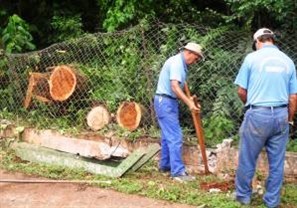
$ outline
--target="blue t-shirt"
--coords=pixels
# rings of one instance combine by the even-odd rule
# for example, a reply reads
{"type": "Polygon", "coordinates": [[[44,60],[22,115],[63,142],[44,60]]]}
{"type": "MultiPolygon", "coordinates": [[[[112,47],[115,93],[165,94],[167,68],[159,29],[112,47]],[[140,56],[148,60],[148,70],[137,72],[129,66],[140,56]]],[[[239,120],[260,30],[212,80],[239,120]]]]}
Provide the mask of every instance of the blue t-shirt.
{"type": "Polygon", "coordinates": [[[278,106],[284,104],[288,104],[289,95],[292,94],[297,93],[297,84],[296,71],[295,66],[293,62],[286,54],[282,52],[274,45],[264,45],[264,47],[258,50],[247,55],[242,65],[234,83],[247,90],[247,100],[246,105],[269,106],[278,106]]]}
{"type": "Polygon", "coordinates": [[[163,66],[159,77],[156,93],[159,94],[166,94],[176,98],[176,94],[172,91],[171,86],[171,80],[176,80],[180,83],[180,87],[183,89],[185,81],[186,81],[187,73],[187,65],[186,65],[183,52],[180,53],[167,59],[163,66]]]}

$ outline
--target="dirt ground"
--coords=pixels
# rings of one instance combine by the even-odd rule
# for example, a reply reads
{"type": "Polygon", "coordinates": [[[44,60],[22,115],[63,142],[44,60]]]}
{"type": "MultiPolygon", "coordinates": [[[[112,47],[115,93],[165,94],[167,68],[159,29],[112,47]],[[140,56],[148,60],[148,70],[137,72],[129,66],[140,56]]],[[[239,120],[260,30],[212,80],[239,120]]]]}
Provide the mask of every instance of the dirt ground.
{"type": "MultiPolygon", "coordinates": [[[[84,184],[56,183],[20,183],[2,182],[13,179],[20,180],[32,180],[33,178],[20,173],[13,173],[2,170],[0,170],[0,208],[76,208],[132,208],[188,208],[194,208],[194,206],[185,205],[172,203],[160,200],[156,200],[139,196],[120,193],[112,190],[108,190],[89,186],[84,184]]],[[[42,180],[40,177],[38,180],[42,180]]]]}

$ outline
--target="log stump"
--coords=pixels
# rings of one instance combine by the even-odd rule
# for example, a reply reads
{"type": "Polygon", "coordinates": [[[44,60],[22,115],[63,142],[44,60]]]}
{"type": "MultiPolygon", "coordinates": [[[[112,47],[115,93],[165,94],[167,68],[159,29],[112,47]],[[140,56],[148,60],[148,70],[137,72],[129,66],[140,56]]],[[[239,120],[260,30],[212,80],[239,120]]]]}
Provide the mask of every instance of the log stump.
{"type": "Polygon", "coordinates": [[[121,127],[131,131],[135,130],[140,125],[141,121],[146,113],[146,112],[145,108],[141,105],[135,102],[131,102],[125,101],[119,107],[117,111],[116,118],[117,122],[121,127]]]}
{"type": "Polygon", "coordinates": [[[50,94],[53,100],[58,101],[64,101],[68,99],[75,92],[81,92],[82,88],[84,88],[84,86],[85,78],[76,71],[76,70],[69,66],[65,65],[61,65],[54,68],[50,76],[49,81],[50,94]]]}
{"type": "Polygon", "coordinates": [[[110,122],[111,118],[110,114],[107,109],[102,105],[98,105],[100,106],[93,107],[89,112],[87,115],[86,120],[87,118],[87,125],[94,131],[96,131],[101,129],[110,122]]]}
{"type": "Polygon", "coordinates": [[[57,105],[57,101],[66,104],[70,97],[77,97],[75,98],[81,97],[85,95],[86,85],[86,78],[76,71],[74,67],[69,65],[70,66],[64,65],[59,66],[51,67],[51,71],[46,73],[33,72],[29,74],[29,82],[26,95],[24,102],[24,107],[26,110],[29,106],[33,97],[40,101],[46,103],[50,103],[55,102],[57,105]]]}

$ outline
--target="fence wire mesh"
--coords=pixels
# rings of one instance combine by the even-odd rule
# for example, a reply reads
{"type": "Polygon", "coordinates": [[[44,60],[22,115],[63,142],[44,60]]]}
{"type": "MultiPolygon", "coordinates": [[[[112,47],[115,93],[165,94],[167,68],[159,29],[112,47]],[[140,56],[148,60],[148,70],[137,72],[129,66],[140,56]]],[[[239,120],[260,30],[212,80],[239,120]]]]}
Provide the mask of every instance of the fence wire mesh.
{"type": "MultiPolygon", "coordinates": [[[[142,105],[148,112],[147,116],[143,116],[140,128],[142,134],[151,134],[157,128],[152,102],[155,91],[159,73],[162,65],[168,57],[177,53],[179,48],[189,41],[194,41],[202,45],[206,56],[206,60],[190,67],[188,84],[192,93],[198,95],[202,108],[202,117],[207,144],[212,145],[226,138],[237,137],[238,129],[243,117],[243,106],[236,93],[236,87],[233,82],[245,55],[252,51],[251,47],[252,41],[250,32],[227,27],[222,27],[213,29],[191,25],[176,25],[160,23],[142,24],[125,31],[110,33],[87,34],[81,38],[55,44],[43,50],[22,54],[7,54],[6,57],[9,70],[1,74],[0,85],[1,100],[0,105],[2,118],[36,127],[58,129],[70,128],[80,131],[91,130],[86,123],[86,116],[91,108],[99,104],[104,104],[111,114],[116,114],[118,108],[123,101],[134,101],[142,105]],[[69,66],[78,74],[77,82],[82,81],[82,85],[77,85],[70,97],[63,101],[52,100],[49,94],[48,78],[56,67],[63,65],[69,66]],[[46,82],[42,84],[30,81],[31,74],[45,78],[46,82]],[[28,103],[28,94],[30,98],[28,103]]],[[[297,58],[297,46],[293,41],[293,35],[284,34],[279,37],[278,44],[282,50],[290,56],[296,64],[297,58]]],[[[181,122],[185,135],[192,135],[194,131],[191,115],[185,105],[181,105],[181,122]]],[[[113,119],[105,128],[111,128],[117,125],[113,119]]],[[[66,90],[67,85],[60,85],[60,87],[66,90]]]]}

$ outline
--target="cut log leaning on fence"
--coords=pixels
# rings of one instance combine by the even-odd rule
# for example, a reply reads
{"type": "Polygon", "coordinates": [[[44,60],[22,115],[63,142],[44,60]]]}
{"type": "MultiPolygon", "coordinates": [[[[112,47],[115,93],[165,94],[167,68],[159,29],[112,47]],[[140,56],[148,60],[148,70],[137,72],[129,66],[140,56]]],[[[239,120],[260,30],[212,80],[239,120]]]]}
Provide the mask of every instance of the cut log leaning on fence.
{"type": "Polygon", "coordinates": [[[100,130],[101,129],[110,122],[111,118],[109,111],[108,111],[104,105],[98,105],[100,106],[93,107],[89,112],[87,115],[87,125],[94,131],[100,130]]]}
{"type": "Polygon", "coordinates": [[[121,127],[131,131],[135,130],[140,124],[143,119],[145,118],[146,114],[147,114],[145,109],[142,105],[135,102],[131,102],[125,101],[119,107],[117,111],[116,118],[117,122],[121,127]]]}
{"type": "Polygon", "coordinates": [[[58,101],[64,101],[68,99],[76,90],[80,91],[84,86],[85,78],[81,75],[72,67],[64,65],[61,65],[54,68],[49,79],[49,81],[50,93],[53,100],[58,101]]]}
{"type": "Polygon", "coordinates": [[[50,73],[39,73],[33,72],[29,74],[29,79],[28,86],[25,99],[24,102],[24,108],[26,109],[28,108],[33,97],[38,100],[42,102],[51,102],[51,97],[49,91],[49,87],[48,80],[50,75],[48,74],[50,73]]]}

